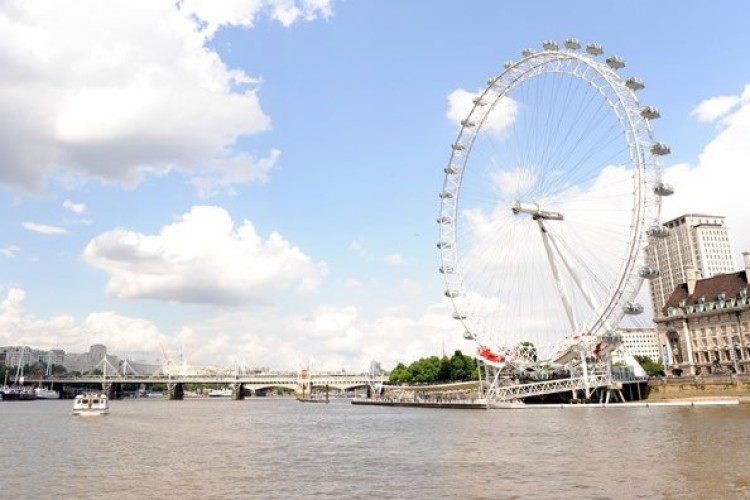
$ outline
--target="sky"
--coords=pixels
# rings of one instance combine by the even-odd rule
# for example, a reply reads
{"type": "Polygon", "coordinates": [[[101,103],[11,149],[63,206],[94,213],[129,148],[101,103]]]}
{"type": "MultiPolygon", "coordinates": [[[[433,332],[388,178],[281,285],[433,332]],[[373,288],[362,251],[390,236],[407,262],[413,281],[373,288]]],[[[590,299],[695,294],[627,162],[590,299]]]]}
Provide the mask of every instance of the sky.
{"type": "Polygon", "coordinates": [[[662,175],[677,191],[662,204],[662,221],[686,213],[725,214],[739,252],[750,249],[750,140],[749,4],[740,1],[630,2],[625,6],[583,1],[558,2],[301,0],[193,1],[4,0],[0,4],[0,228],[0,344],[83,352],[93,343],[104,343],[112,353],[135,360],[185,359],[191,363],[292,369],[302,363],[329,370],[363,371],[376,359],[386,368],[429,355],[473,350],[452,318],[439,269],[438,197],[457,126],[452,96],[477,92],[526,46],[540,48],[542,40],[596,42],[626,60],[626,72],[646,81],[640,101],[659,107],[662,117],[654,124],[656,137],[672,147],[662,175]]]}

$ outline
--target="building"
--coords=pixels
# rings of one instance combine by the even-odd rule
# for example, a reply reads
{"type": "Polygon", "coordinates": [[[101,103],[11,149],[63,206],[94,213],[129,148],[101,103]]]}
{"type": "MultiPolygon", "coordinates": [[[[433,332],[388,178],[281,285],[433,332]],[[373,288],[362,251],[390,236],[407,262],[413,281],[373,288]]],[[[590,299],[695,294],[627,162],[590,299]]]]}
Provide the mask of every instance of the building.
{"type": "Polygon", "coordinates": [[[677,375],[683,373],[699,375],[738,373],[750,373],[750,252],[743,252],[745,271],[718,275],[705,279],[699,279],[695,268],[688,266],[686,270],[687,280],[675,288],[655,320],[667,371],[677,375]]]}
{"type": "Polygon", "coordinates": [[[654,315],[658,317],[667,300],[678,285],[686,283],[685,269],[692,265],[697,272],[699,279],[706,279],[722,273],[734,273],[738,271],[733,240],[729,230],[726,226],[724,217],[699,214],[686,214],[662,224],[670,230],[664,238],[651,237],[649,250],[651,262],[659,271],[659,276],[649,281],[654,315]]]}
{"type": "Polygon", "coordinates": [[[47,351],[32,349],[27,346],[0,346],[0,351],[3,355],[5,365],[10,366],[19,366],[19,364],[28,365],[33,365],[39,362],[47,363],[47,351]]]}
{"type": "Polygon", "coordinates": [[[107,349],[105,345],[99,344],[90,345],[89,351],[85,353],[69,353],[65,355],[63,365],[67,371],[85,373],[103,369],[104,359],[112,367],[117,368],[120,362],[119,358],[115,356],[107,354],[107,349]]]}
{"type": "Polygon", "coordinates": [[[650,358],[655,362],[661,362],[661,351],[656,328],[622,328],[617,330],[622,340],[622,347],[624,351],[633,356],[642,356],[650,358]]]}

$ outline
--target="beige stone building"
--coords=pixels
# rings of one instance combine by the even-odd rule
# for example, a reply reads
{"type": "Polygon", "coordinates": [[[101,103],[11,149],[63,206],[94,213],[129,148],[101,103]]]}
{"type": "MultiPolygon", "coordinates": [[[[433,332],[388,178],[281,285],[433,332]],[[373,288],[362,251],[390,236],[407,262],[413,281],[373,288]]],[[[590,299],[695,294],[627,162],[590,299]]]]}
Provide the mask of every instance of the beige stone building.
{"type": "Polygon", "coordinates": [[[724,217],[701,214],[686,214],[662,224],[670,229],[666,238],[650,238],[650,258],[653,264],[660,272],[659,276],[649,282],[654,315],[658,316],[666,302],[677,286],[688,281],[685,272],[688,266],[693,266],[697,273],[697,277],[703,279],[712,277],[718,274],[738,272],[733,240],[730,232],[726,225],[724,217]]]}
{"type": "Polygon", "coordinates": [[[737,373],[750,373],[750,252],[744,252],[745,271],[717,275],[707,279],[698,279],[698,274],[694,266],[686,266],[686,282],[676,286],[655,320],[667,372],[673,374],[703,375],[737,373]]]}

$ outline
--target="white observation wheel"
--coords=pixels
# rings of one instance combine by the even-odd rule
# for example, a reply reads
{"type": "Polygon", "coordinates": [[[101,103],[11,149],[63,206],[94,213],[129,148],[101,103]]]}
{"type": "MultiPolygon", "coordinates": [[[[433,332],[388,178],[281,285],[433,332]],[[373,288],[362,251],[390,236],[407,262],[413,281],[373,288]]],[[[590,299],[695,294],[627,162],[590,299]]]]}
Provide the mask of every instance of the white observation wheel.
{"type": "Polygon", "coordinates": [[[643,280],[658,276],[658,271],[649,264],[647,248],[649,236],[664,236],[659,220],[660,197],[672,192],[660,179],[659,156],[669,153],[669,147],[654,140],[650,121],[659,117],[658,109],[640,104],[635,92],[645,87],[640,79],[620,77],[624,63],[618,56],[604,58],[599,44],[589,44],[584,50],[575,39],[567,39],[562,49],[553,41],[544,42],[542,50],[526,49],[521,60],[506,63],[504,71],[490,79],[485,89],[476,93],[458,134],[445,173],[439,214],[441,267],[449,300],[465,337],[491,353],[491,361],[554,359],[556,352],[580,338],[600,339],[609,337],[625,316],[642,313],[644,308],[635,301],[643,280]]]}

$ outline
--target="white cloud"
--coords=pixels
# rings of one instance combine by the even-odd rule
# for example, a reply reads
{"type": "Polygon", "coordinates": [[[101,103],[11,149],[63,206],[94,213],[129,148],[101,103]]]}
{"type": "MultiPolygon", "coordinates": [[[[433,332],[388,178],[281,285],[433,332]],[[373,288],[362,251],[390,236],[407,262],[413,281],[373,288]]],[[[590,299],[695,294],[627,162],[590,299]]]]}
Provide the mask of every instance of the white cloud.
{"type": "Polygon", "coordinates": [[[122,354],[131,352],[150,352],[157,353],[168,337],[158,329],[158,327],[148,320],[121,315],[110,311],[105,312],[97,312],[89,314],[83,322],[82,327],[89,339],[106,339],[106,345],[112,353],[118,353],[122,354]]]}
{"type": "Polygon", "coordinates": [[[703,101],[691,111],[690,115],[695,117],[699,122],[712,122],[729,112],[740,102],[740,98],[737,96],[716,96],[703,101]]]}
{"type": "Polygon", "coordinates": [[[25,306],[26,292],[19,288],[11,288],[0,305],[0,345],[28,345],[39,349],[61,348],[69,352],[85,352],[88,348],[87,342],[107,344],[109,352],[123,356],[129,352],[140,352],[149,351],[158,354],[160,344],[169,337],[149,321],[121,315],[113,312],[100,312],[89,314],[82,322],[70,315],[60,315],[49,318],[40,318],[26,311],[25,306]]]}
{"type": "Polygon", "coordinates": [[[257,16],[266,12],[287,26],[295,21],[330,16],[330,2],[291,1],[207,2],[156,0],[114,0],[104,3],[92,0],[31,3],[11,0],[0,5],[0,65],[0,159],[5,167],[0,172],[0,184],[27,190],[41,190],[50,178],[63,179],[68,183],[91,179],[134,186],[146,175],[178,170],[197,177],[196,183],[208,191],[234,183],[263,180],[279,154],[238,154],[233,147],[237,138],[269,129],[271,120],[262,110],[257,94],[258,81],[239,69],[230,69],[206,43],[221,26],[251,27],[257,16]],[[281,17],[280,11],[299,12],[281,17]]]}
{"type": "Polygon", "coordinates": [[[320,18],[327,19],[333,14],[330,0],[224,0],[220,2],[206,2],[199,0],[183,0],[179,6],[182,11],[189,14],[193,14],[205,23],[203,30],[210,38],[220,26],[231,25],[249,28],[253,27],[256,19],[263,11],[267,11],[270,17],[287,27],[300,20],[310,21],[320,18]]]}
{"type": "Polygon", "coordinates": [[[163,332],[150,321],[109,311],[92,312],[81,320],[69,315],[42,318],[28,312],[24,305],[26,292],[12,287],[0,304],[0,345],[28,345],[40,349],[61,348],[69,352],[85,352],[90,344],[101,343],[106,345],[109,353],[124,357],[152,360],[163,358],[162,347],[174,361],[180,352],[189,364],[230,367],[236,362],[249,366],[294,370],[298,361],[306,365],[313,358],[315,369],[357,372],[365,371],[372,360],[382,361],[384,368],[390,369],[399,362],[407,363],[428,355],[440,355],[443,347],[449,355],[456,349],[471,354],[476,346],[462,339],[456,320],[450,318],[451,308],[447,301],[420,308],[401,308],[378,311],[371,317],[352,305],[321,305],[304,314],[283,313],[275,307],[244,309],[226,309],[211,318],[183,325],[174,333],[163,332]]]}
{"type": "Polygon", "coordinates": [[[388,264],[394,266],[403,266],[407,264],[406,260],[398,253],[392,253],[384,256],[384,261],[388,264]]]}
{"type": "MultiPolygon", "coordinates": [[[[518,105],[516,101],[507,96],[500,101],[490,110],[490,105],[496,98],[491,96],[484,96],[489,106],[478,108],[470,119],[478,125],[481,120],[481,113],[491,112],[482,125],[482,131],[500,135],[515,121],[518,111],[518,105]]],[[[468,118],[473,106],[473,100],[481,95],[481,92],[470,92],[463,89],[457,89],[450,93],[448,97],[449,106],[446,115],[458,127],[461,121],[468,118]]]]}
{"type": "Polygon", "coordinates": [[[60,227],[43,224],[32,222],[23,222],[22,226],[29,231],[34,232],[41,234],[48,235],[60,235],[69,234],[69,231],[65,229],[60,227]]]}
{"type": "Polygon", "coordinates": [[[147,298],[178,302],[232,304],[268,301],[274,291],[295,286],[302,291],[314,290],[320,283],[327,272],[325,263],[315,263],[298,248],[293,246],[278,233],[273,231],[265,241],[258,235],[252,223],[247,220],[237,227],[224,208],[210,206],[195,206],[175,222],[162,228],[158,235],[147,235],[123,229],[115,229],[94,238],[86,247],[83,257],[92,265],[108,272],[107,295],[119,298],[147,298]]]}
{"type": "Polygon", "coordinates": [[[421,357],[440,354],[444,343],[448,355],[458,348],[467,353],[473,353],[474,345],[464,340],[456,323],[451,317],[450,307],[446,301],[423,309],[409,309],[375,312],[375,316],[369,318],[360,309],[350,305],[337,306],[322,305],[305,314],[297,315],[281,314],[276,310],[239,310],[223,313],[207,321],[191,324],[188,329],[195,335],[190,341],[196,359],[216,359],[218,363],[228,365],[237,360],[244,361],[253,366],[268,366],[279,369],[294,369],[297,362],[306,365],[312,359],[314,369],[329,370],[365,371],[372,360],[382,361],[384,368],[390,369],[399,362],[409,363],[421,357]],[[208,346],[192,343],[201,339],[213,338],[217,335],[223,335],[227,345],[208,346]]]}
{"type": "Polygon", "coordinates": [[[1,255],[8,258],[12,258],[16,256],[17,256],[21,249],[13,245],[8,246],[3,248],[0,248],[0,255],[1,255]]]}
{"type": "Polygon", "coordinates": [[[76,203],[66,199],[63,203],[63,207],[72,212],[76,214],[83,214],[86,210],[86,205],[83,203],[76,203]]]}
{"type": "Polygon", "coordinates": [[[327,19],[333,14],[329,0],[304,0],[300,2],[295,2],[292,0],[279,0],[271,2],[271,17],[287,27],[300,19],[310,21],[320,17],[327,19]]]}
{"type": "Polygon", "coordinates": [[[745,215],[750,209],[750,197],[747,192],[750,181],[750,170],[748,166],[750,151],[750,83],[739,97],[739,105],[732,112],[721,119],[719,131],[714,139],[707,144],[699,156],[697,165],[677,164],[665,169],[664,180],[674,186],[675,194],[663,200],[662,220],[668,220],[685,213],[706,213],[726,216],[728,225],[734,236],[738,251],[750,249],[750,220],[745,215]]]}
{"type": "Polygon", "coordinates": [[[200,196],[206,198],[216,194],[221,189],[231,191],[233,185],[254,182],[267,182],[269,178],[269,173],[275,165],[281,153],[277,150],[272,150],[269,156],[260,159],[247,155],[239,155],[229,160],[215,163],[214,169],[202,170],[200,174],[192,179],[191,183],[197,189],[200,196]]]}

